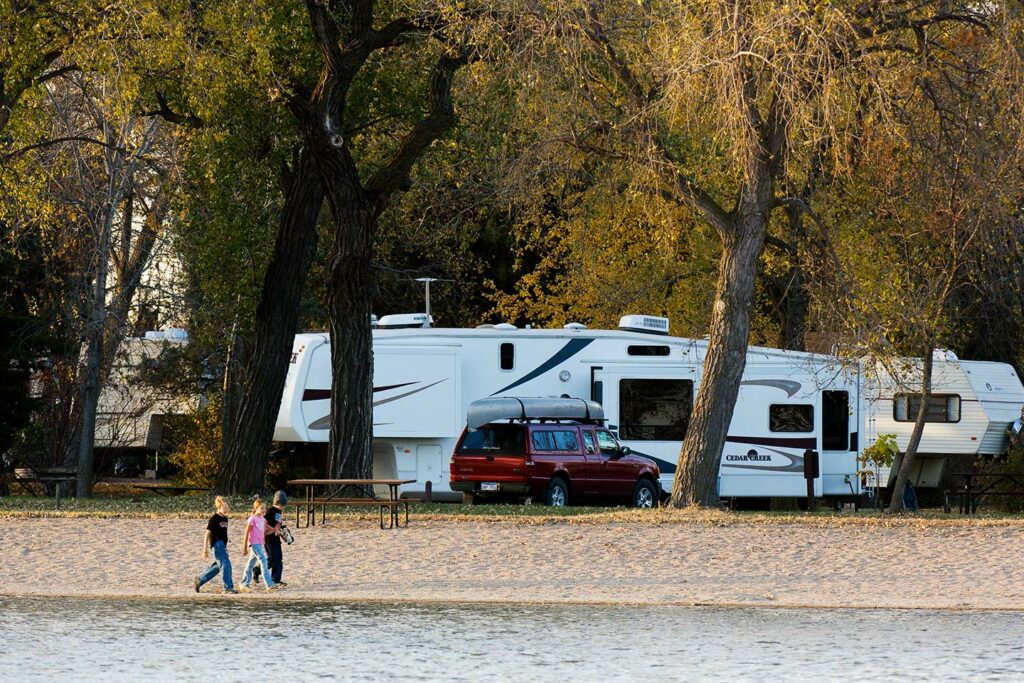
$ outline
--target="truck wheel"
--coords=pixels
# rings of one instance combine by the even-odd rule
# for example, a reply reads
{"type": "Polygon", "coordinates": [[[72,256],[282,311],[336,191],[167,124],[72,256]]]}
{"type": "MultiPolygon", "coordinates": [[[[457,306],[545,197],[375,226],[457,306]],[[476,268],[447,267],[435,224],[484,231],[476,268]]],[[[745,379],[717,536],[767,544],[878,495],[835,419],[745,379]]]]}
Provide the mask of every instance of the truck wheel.
{"type": "Polygon", "coordinates": [[[632,498],[633,506],[637,508],[652,508],[656,506],[657,502],[657,493],[656,488],[650,480],[646,479],[641,479],[637,481],[633,491],[632,498]]]}
{"type": "Polygon", "coordinates": [[[546,501],[549,506],[558,507],[563,507],[567,505],[569,500],[568,487],[564,479],[556,477],[550,481],[546,497],[546,501]]]}

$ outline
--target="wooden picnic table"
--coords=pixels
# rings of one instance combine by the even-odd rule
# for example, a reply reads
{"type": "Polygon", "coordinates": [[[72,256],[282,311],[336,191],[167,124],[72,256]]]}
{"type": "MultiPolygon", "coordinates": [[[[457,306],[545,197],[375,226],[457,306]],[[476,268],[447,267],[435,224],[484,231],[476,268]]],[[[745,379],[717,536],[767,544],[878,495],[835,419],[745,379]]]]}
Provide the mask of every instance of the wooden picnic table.
{"type": "Polygon", "coordinates": [[[961,514],[976,514],[982,498],[986,496],[1013,496],[1024,495],[1024,479],[1019,474],[1012,472],[958,472],[951,475],[961,478],[960,483],[946,490],[944,498],[944,512],[949,513],[952,507],[951,502],[955,500],[961,514]],[[1011,490],[1002,490],[1001,485],[1007,486],[1011,490]]]}
{"type": "Polygon", "coordinates": [[[304,510],[306,517],[306,526],[315,525],[315,509],[320,506],[322,512],[321,523],[325,522],[326,509],[327,505],[346,506],[378,506],[380,513],[380,527],[384,528],[384,513],[385,509],[389,512],[390,528],[402,526],[399,514],[399,508],[404,505],[405,513],[405,526],[408,526],[409,514],[408,501],[399,499],[399,487],[404,484],[413,483],[417,480],[401,479],[297,479],[286,482],[290,486],[304,486],[304,497],[293,502],[296,508],[296,528],[302,528],[300,513],[304,510]],[[377,486],[388,486],[388,498],[379,497],[373,488],[377,486]],[[321,498],[315,495],[318,488],[323,492],[321,498]]]}
{"type": "Polygon", "coordinates": [[[56,509],[60,510],[61,490],[61,483],[75,483],[77,479],[77,469],[72,467],[47,467],[45,468],[15,468],[12,473],[11,483],[19,485],[25,492],[31,495],[36,495],[31,485],[36,483],[40,484],[42,489],[39,494],[45,495],[46,484],[54,484],[55,503],[56,509]]]}

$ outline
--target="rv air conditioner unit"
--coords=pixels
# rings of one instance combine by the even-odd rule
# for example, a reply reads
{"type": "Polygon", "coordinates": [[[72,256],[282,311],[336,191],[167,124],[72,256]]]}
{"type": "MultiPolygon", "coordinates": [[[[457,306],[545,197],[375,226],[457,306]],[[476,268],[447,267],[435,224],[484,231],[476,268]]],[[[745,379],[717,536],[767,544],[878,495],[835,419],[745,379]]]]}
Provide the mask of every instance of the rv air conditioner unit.
{"type": "Polygon", "coordinates": [[[663,335],[668,335],[669,331],[669,318],[641,315],[627,315],[620,318],[618,329],[629,331],[663,335]]]}
{"type": "Polygon", "coordinates": [[[498,330],[514,330],[518,329],[514,324],[508,323],[498,323],[493,326],[493,329],[498,330]]]}
{"type": "Polygon", "coordinates": [[[587,326],[584,324],[575,322],[571,322],[564,325],[562,329],[573,330],[586,330],[587,326]]]}
{"type": "MultiPolygon", "coordinates": [[[[399,329],[422,328],[427,326],[427,315],[424,313],[413,313],[411,314],[396,314],[384,316],[378,320],[377,329],[399,329]]],[[[431,315],[430,322],[432,324],[433,320],[431,315]]]]}

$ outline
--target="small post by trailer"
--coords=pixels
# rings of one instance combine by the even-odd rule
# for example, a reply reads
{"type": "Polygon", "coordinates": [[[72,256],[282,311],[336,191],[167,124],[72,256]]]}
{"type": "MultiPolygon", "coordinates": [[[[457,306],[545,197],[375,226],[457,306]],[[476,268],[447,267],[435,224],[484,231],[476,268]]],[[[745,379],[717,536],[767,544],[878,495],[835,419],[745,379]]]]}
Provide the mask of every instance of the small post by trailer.
{"type": "Polygon", "coordinates": [[[815,479],[819,476],[820,471],[819,462],[819,453],[811,448],[804,451],[804,475],[807,487],[807,511],[815,510],[814,483],[815,479]]]}

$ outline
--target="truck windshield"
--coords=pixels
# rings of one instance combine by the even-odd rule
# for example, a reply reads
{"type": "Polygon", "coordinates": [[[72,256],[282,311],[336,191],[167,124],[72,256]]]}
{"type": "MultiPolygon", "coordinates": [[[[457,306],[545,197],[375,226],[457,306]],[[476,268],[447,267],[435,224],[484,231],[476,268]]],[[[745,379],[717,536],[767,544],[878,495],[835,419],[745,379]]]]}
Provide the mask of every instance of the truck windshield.
{"type": "Polygon", "coordinates": [[[473,432],[467,432],[458,450],[459,454],[471,455],[475,454],[498,455],[523,455],[525,451],[524,446],[524,431],[521,427],[512,425],[504,426],[485,426],[473,432]]]}

